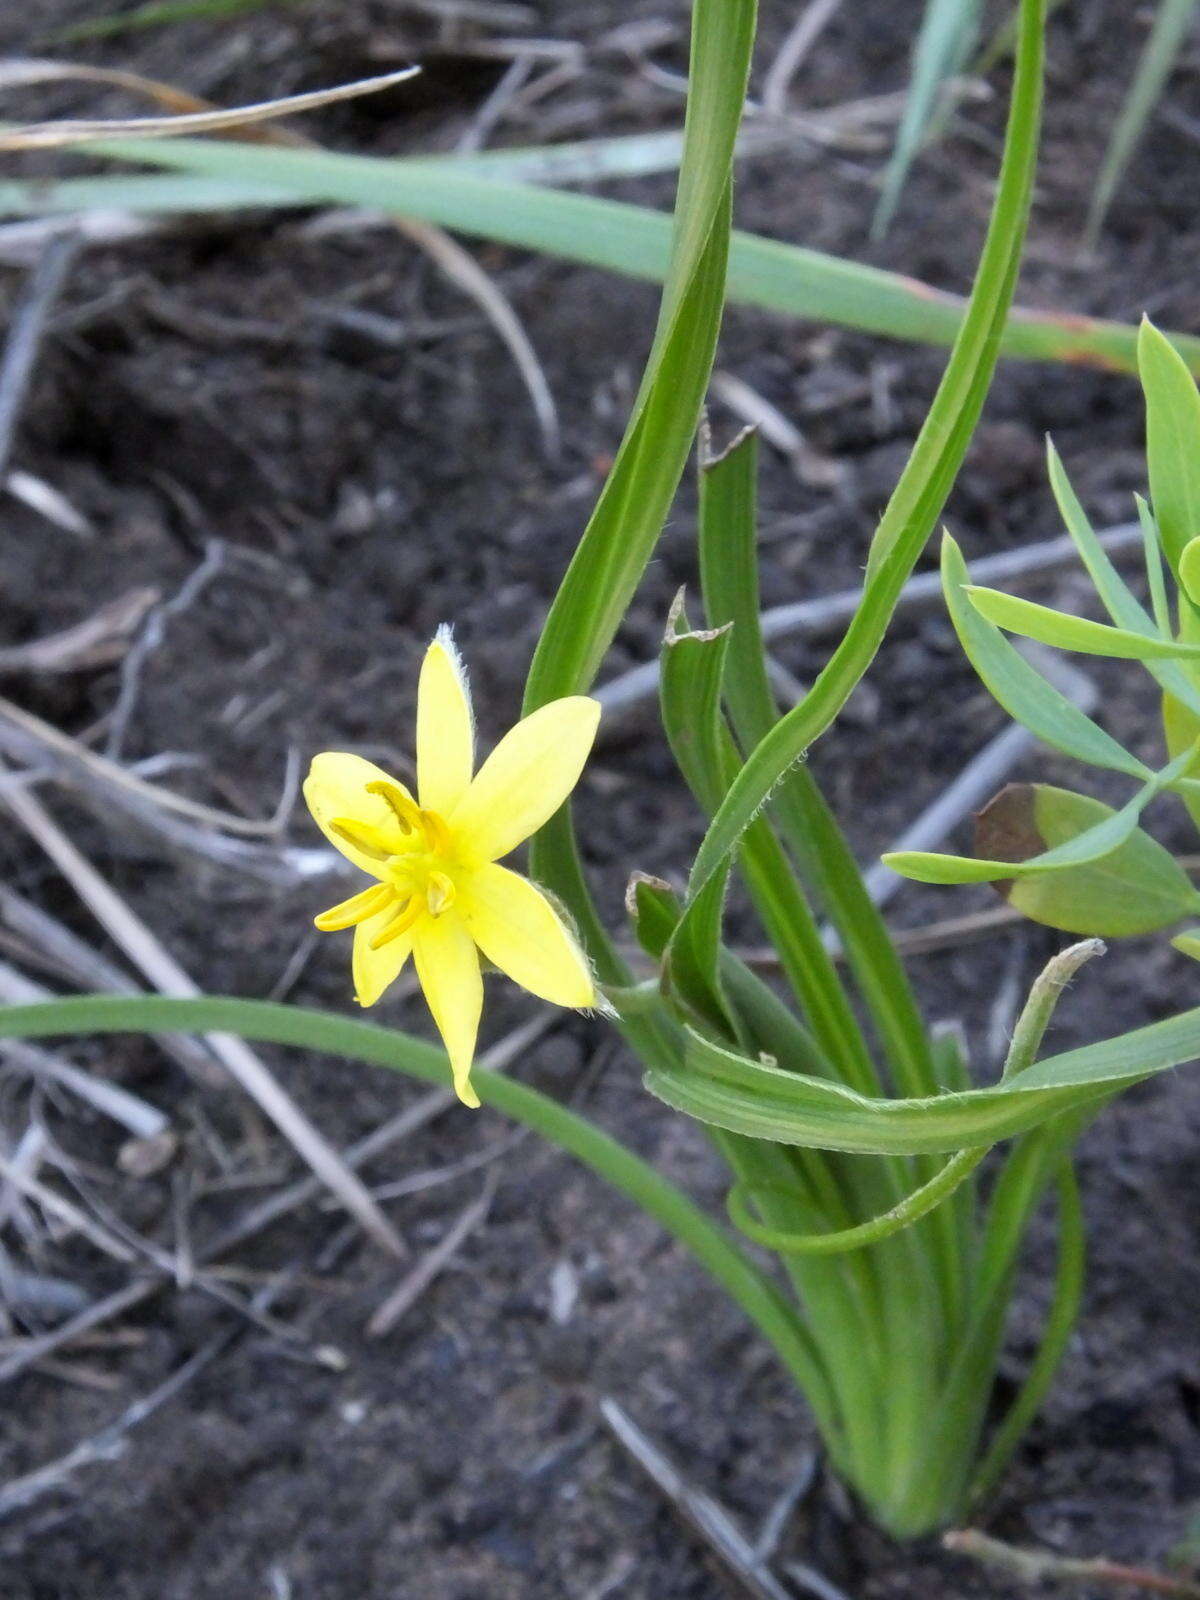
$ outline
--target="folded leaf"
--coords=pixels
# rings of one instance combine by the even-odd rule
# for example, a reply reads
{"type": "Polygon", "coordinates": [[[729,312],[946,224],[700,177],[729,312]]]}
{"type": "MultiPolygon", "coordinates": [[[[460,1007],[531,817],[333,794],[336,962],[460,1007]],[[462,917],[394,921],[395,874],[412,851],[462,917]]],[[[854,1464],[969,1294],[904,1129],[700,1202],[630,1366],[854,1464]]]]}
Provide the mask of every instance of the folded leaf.
{"type": "Polygon", "coordinates": [[[1193,1009],[1167,1020],[1040,1061],[1000,1085],[924,1098],[875,1098],[761,1061],[755,1061],[689,1031],[683,1064],[648,1073],[647,1088],[671,1105],[711,1125],[781,1143],[875,1154],[935,1153],[991,1144],[1044,1125],[1066,1113],[1092,1109],[1119,1087],[1200,1059],[1200,1009],[1193,1009]]]}
{"type": "Polygon", "coordinates": [[[627,886],[625,899],[626,907],[633,921],[635,934],[642,949],[655,960],[659,959],[678,921],[681,909],[677,897],[668,883],[641,873],[634,873],[627,886]]]}
{"type": "MultiPolygon", "coordinates": [[[[722,711],[722,693],[729,629],[688,632],[680,594],[672,610],[661,654],[660,699],[664,728],[674,755],[696,799],[710,813],[725,793],[727,744],[722,711]]],[[[680,1000],[707,1023],[728,1035],[734,1022],[722,991],[720,969],[722,915],[729,864],[723,869],[705,887],[704,900],[686,926],[678,925],[663,955],[662,982],[663,993],[680,1000]]]]}
{"type": "MultiPolygon", "coordinates": [[[[1129,937],[1163,928],[1200,909],[1200,897],[1176,859],[1145,831],[1135,827],[1122,845],[1101,860],[1048,876],[1016,877],[997,886],[1009,903],[1033,920],[1067,932],[1109,937],[1129,937]]],[[[1053,786],[1020,784],[1007,786],[978,817],[976,843],[981,852],[1004,859],[1027,850],[1059,845],[1117,814],[1100,801],[1053,786]]]]}
{"type": "MultiPolygon", "coordinates": [[[[885,864],[901,875],[923,882],[950,884],[982,882],[1062,872],[1106,858],[1126,842],[1135,830],[1139,815],[1151,799],[1182,777],[1197,760],[1197,745],[1193,745],[1149,780],[1120,811],[1046,785],[1016,785],[1001,793],[1065,795],[1085,808],[1071,813],[1053,803],[1044,818],[1034,802],[1009,801],[1008,826],[993,829],[995,841],[1005,854],[972,858],[921,852],[896,852],[882,857],[885,864]]],[[[1099,934],[1101,929],[1084,926],[1070,930],[1099,934]]]]}

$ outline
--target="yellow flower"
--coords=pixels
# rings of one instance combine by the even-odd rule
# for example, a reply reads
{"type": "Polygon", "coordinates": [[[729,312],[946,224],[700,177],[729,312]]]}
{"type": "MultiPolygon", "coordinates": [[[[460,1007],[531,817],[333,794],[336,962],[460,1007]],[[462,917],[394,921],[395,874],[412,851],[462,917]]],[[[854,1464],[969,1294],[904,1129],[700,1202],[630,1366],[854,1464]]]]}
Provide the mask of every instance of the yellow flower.
{"type": "Polygon", "coordinates": [[[473,717],[465,676],[447,627],[441,628],[426,654],[419,679],[416,740],[418,797],[374,764],[350,753],[317,754],[304,787],[305,800],[319,827],[342,854],[377,881],[372,886],[314,919],[322,932],[354,927],[353,972],[358,1002],[372,1006],[398,977],[411,951],[420,983],[448,1053],[457,1095],[468,1106],[480,1104],[469,1081],[483,996],[479,953],[537,997],[562,1006],[589,1007],[598,1001],[590,965],[560,913],[532,882],[496,863],[549,819],[574,788],[594,739],[601,707],[594,700],[578,695],[549,703],[514,726],[475,774],[473,717]]]}

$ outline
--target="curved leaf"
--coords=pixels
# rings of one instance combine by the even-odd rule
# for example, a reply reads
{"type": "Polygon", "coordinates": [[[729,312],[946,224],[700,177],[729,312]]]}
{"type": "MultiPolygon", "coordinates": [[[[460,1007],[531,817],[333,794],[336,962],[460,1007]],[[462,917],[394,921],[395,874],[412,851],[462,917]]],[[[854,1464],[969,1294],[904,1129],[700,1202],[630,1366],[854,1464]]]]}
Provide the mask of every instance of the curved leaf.
{"type": "MultiPolygon", "coordinates": [[[[217,997],[179,999],[157,996],[79,996],[26,1006],[0,1007],[0,1038],[34,1038],[96,1033],[227,1032],[249,1040],[325,1052],[335,1057],[381,1066],[424,1081],[451,1086],[450,1067],[444,1051],[402,1033],[354,1019],[291,1005],[217,997]]],[[[593,1169],[679,1238],[766,1336],[800,1384],[818,1391],[822,1380],[811,1338],[777,1289],[682,1191],[602,1130],[537,1091],[500,1074],[476,1066],[472,1079],[482,1101],[534,1130],[593,1169]]]]}
{"type": "Polygon", "coordinates": [[[997,1086],[926,1098],[891,1099],[873,1098],[763,1062],[752,1061],[689,1031],[683,1066],[647,1074],[647,1087],[668,1103],[703,1121],[737,1132],[787,1144],[871,1154],[910,1154],[947,1152],[991,1144],[1038,1127],[1068,1112],[1084,1111],[1119,1087],[1200,1058],[1200,1008],[1103,1042],[1047,1058],[997,1086]]]}
{"type": "Polygon", "coordinates": [[[1112,626],[1070,614],[996,590],[968,584],[962,590],[982,617],[1007,631],[1059,649],[1115,659],[1154,661],[1183,658],[1200,660],[1200,645],[1112,626]]]}

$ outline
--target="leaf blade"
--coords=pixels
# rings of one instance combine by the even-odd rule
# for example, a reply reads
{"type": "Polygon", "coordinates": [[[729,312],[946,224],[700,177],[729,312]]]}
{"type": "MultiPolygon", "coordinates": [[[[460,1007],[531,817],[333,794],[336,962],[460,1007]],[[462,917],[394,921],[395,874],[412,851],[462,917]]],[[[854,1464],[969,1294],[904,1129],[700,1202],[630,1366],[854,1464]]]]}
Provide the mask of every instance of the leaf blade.
{"type": "Polygon", "coordinates": [[[942,568],[943,590],[952,621],[962,647],[988,691],[1009,714],[1047,744],[1091,766],[1114,770],[1145,780],[1149,770],[1052,685],[1048,684],[966,597],[969,572],[958,545],[947,532],[942,541],[942,568]]]}
{"type": "Polygon", "coordinates": [[[1146,662],[1179,659],[1200,659],[1200,646],[1098,622],[1067,613],[997,590],[969,584],[962,589],[979,614],[997,627],[1055,648],[1102,657],[1146,662]]]}

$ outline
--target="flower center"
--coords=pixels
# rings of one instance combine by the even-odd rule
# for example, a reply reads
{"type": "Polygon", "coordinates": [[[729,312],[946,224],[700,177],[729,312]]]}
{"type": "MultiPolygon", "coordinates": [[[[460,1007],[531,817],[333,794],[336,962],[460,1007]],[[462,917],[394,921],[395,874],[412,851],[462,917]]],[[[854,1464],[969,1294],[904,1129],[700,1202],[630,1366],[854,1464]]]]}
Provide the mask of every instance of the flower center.
{"type": "Polygon", "coordinates": [[[319,927],[350,926],[390,909],[395,912],[370,939],[371,949],[380,948],[407,933],[423,913],[436,918],[453,905],[457,894],[453,873],[453,836],[442,816],[419,806],[397,784],[379,779],[367,785],[367,791],[384,799],[391,813],[391,825],[379,826],[349,818],[337,819],[330,825],[357,849],[379,863],[380,884],[318,918],[319,927]]]}

